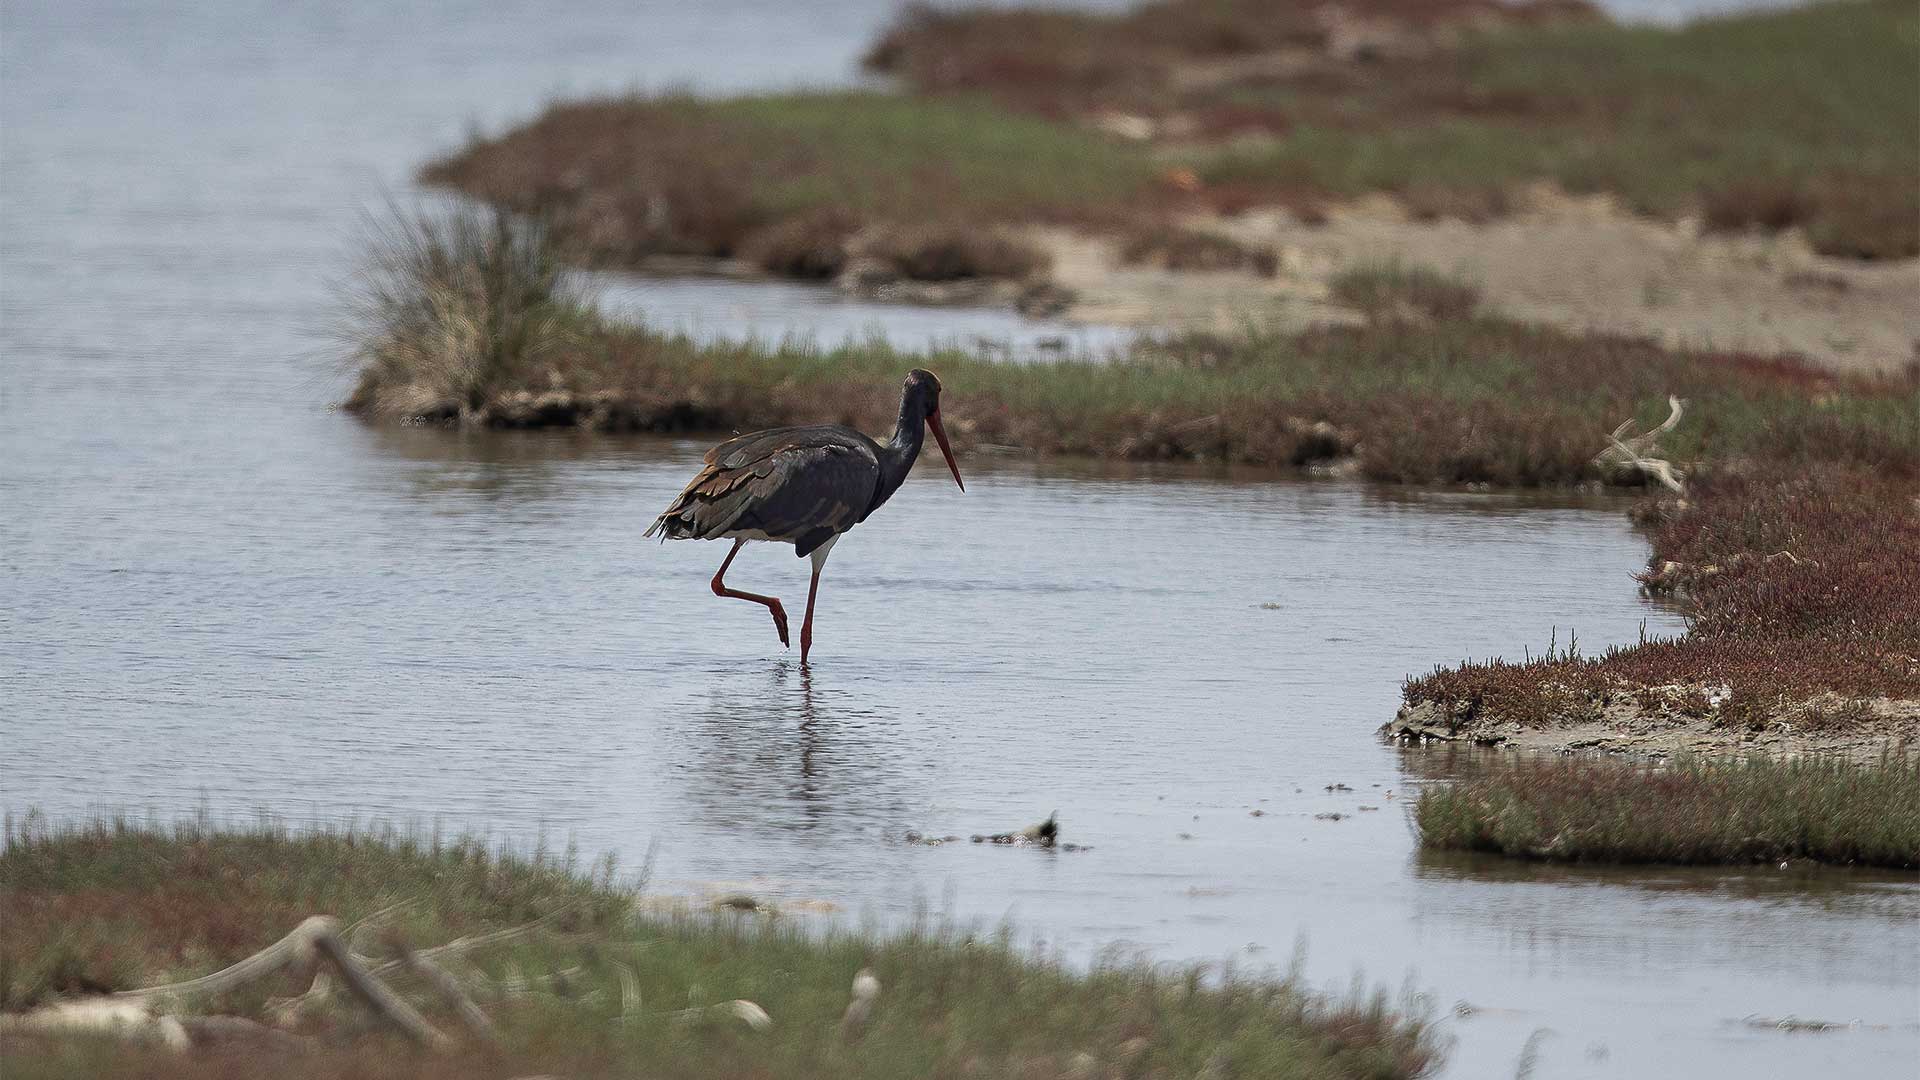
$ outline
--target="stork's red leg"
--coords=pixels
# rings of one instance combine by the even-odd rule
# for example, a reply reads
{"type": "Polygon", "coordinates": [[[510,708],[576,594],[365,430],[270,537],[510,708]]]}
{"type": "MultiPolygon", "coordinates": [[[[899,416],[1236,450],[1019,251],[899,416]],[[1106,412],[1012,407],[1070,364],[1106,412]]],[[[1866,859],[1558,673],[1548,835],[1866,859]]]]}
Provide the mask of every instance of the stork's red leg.
{"type": "Polygon", "coordinates": [[[803,665],[807,663],[807,656],[810,649],[815,602],[823,561],[816,561],[812,571],[806,610],[801,633],[801,658],[803,665]]]}
{"type": "MultiPolygon", "coordinates": [[[[748,600],[766,606],[770,611],[783,646],[790,645],[786,615],[779,599],[772,597],[731,589],[725,586],[723,578],[732,561],[746,541],[738,538],[711,582],[712,591],[718,596],[748,600]]],[[[803,654],[805,637],[803,633],[803,654]]]]}

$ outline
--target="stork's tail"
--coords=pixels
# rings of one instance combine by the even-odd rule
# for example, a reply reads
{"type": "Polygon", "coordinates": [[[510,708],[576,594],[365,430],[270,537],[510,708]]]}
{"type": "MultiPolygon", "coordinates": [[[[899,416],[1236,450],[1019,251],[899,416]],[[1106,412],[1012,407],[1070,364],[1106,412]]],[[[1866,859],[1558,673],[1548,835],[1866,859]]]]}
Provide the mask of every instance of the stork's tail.
{"type": "Polygon", "coordinates": [[[687,534],[685,523],[676,518],[670,513],[659,516],[643,534],[643,538],[658,538],[663,544],[666,540],[686,538],[687,534]]]}

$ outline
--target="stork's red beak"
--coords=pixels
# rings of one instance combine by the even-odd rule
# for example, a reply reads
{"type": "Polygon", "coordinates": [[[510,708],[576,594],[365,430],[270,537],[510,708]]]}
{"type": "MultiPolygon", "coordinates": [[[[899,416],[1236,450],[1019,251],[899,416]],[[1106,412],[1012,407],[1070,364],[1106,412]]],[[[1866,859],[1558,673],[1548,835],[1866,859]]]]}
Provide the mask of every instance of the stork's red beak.
{"type": "Polygon", "coordinates": [[[939,414],[937,410],[927,415],[927,422],[943,454],[957,485],[964,491],[964,483],[961,479],[959,471],[939,414]]]}

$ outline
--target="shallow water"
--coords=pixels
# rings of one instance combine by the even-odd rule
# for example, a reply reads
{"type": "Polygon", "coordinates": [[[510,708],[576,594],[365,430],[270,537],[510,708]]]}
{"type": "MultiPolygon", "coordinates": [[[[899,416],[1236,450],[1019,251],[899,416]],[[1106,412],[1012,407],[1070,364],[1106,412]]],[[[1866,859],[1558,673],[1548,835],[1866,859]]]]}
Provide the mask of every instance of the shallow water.
{"type": "Polygon", "coordinates": [[[881,337],[897,349],[950,350],[1019,362],[1045,362],[1063,357],[1102,358],[1124,349],[1141,334],[1137,328],[1081,323],[1058,318],[1032,318],[1004,308],[922,306],[888,303],[849,296],[831,284],[745,279],[717,276],[664,277],[605,272],[583,275],[583,291],[603,313],[703,340],[748,338],[772,345],[785,342],[827,348],[881,337]]]}
{"type": "MultiPolygon", "coordinates": [[[[827,572],[812,672],[780,650],[763,611],[707,593],[716,545],[641,543],[637,533],[694,468],[699,443],[366,428],[328,409],[347,384],[326,351],[327,279],[348,272],[354,216],[474,120],[496,125],[561,90],[689,80],[719,89],[838,78],[889,4],[784,8],[709,4],[691,21],[666,4],[484,5],[415,16],[368,3],[304,12],[233,3],[162,13],[14,3],[0,38],[0,364],[0,807],[72,817],[98,807],[415,820],[522,841],[540,833],[637,858],[657,838],[661,886],[690,893],[737,887],[893,920],[925,903],[963,919],[1001,920],[1077,957],[1116,941],[1165,957],[1284,965],[1302,938],[1315,981],[1412,979],[1445,1009],[1466,1001],[1450,1076],[1510,1076],[1529,1036],[1539,1030],[1540,1076],[1903,1074],[1920,1045],[1913,1021],[1920,888],[1908,879],[1768,871],[1583,873],[1417,855],[1402,806],[1434,763],[1373,742],[1404,674],[1467,655],[1517,654],[1573,627],[1589,649],[1678,625],[1635,597],[1629,576],[1645,556],[1615,503],[1566,504],[1304,482],[1222,471],[969,459],[965,496],[930,468],[837,549],[827,572]],[[1013,829],[1055,808],[1083,853],[906,844],[902,836],[1013,829]],[[1864,1021],[1859,1031],[1794,1036],[1738,1024],[1748,1014],[1864,1021]]],[[[843,328],[812,299],[661,288],[697,331],[759,309],[833,344],[843,328]]],[[[731,580],[801,599],[805,564],[769,546],[744,554],[731,580]]],[[[880,309],[872,318],[906,338],[974,316],[880,309]]]]}

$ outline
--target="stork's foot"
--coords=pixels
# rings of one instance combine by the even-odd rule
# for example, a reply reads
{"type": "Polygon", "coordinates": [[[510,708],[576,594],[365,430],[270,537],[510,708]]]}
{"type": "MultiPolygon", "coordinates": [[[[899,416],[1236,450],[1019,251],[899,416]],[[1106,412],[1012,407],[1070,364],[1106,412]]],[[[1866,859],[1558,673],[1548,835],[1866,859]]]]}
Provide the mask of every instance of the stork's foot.
{"type": "Polygon", "coordinates": [[[768,606],[781,642],[784,647],[790,647],[789,633],[787,619],[783,608],[778,600],[773,600],[768,606]]]}

